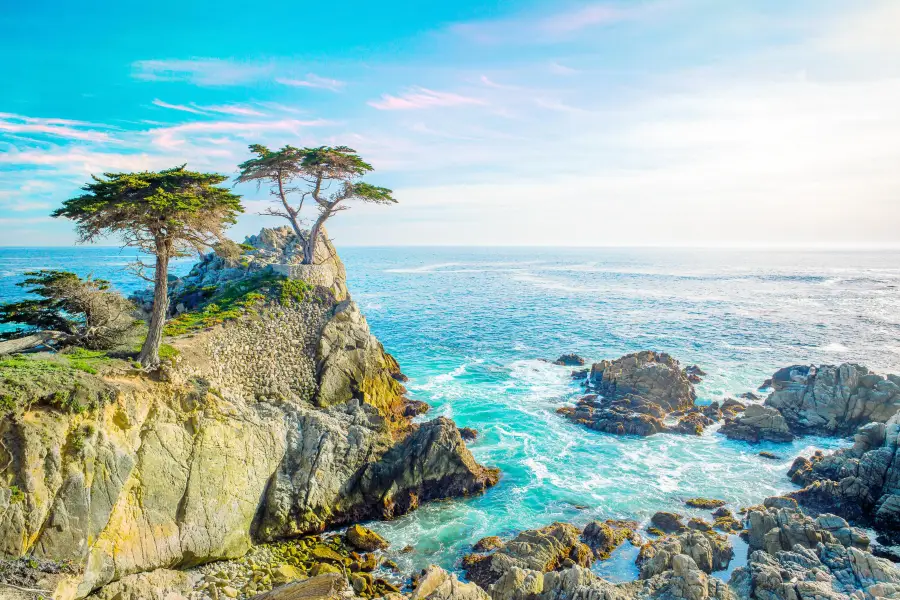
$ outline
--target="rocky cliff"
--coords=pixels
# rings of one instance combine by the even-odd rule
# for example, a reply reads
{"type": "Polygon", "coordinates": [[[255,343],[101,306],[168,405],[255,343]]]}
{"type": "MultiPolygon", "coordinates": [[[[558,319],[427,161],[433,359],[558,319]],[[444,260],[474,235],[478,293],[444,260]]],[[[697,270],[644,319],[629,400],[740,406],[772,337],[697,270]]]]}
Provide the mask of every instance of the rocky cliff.
{"type": "MultiPolygon", "coordinates": [[[[250,240],[237,264],[209,255],[188,277],[173,283],[173,318],[167,330],[166,366],[149,375],[120,360],[96,360],[89,369],[72,368],[81,384],[72,385],[65,376],[49,380],[28,398],[4,398],[5,413],[0,421],[0,552],[9,557],[27,555],[72,563],[76,573],[59,584],[58,597],[80,597],[101,586],[131,574],[162,567],[184,567],[244,554],[255,542],[308,533],[364,518],[390,518],[437,498],[478,493],[497,481],[497,471],[476,464],[452,421],[441,419],[421,424],[412,424],[398,365],[370,333],[366,321],[347,294],[342,265],[332,250],[321,264],[308,268],[291,261],[289,236],[282,230],[265,230],[250,240]],[[90,403],[74,402],[87,388],[104,390],[90,403]]],[[[41,372],[57,358],[33,356],[6,365],[5,377],[22,365],[41,372]]]]}

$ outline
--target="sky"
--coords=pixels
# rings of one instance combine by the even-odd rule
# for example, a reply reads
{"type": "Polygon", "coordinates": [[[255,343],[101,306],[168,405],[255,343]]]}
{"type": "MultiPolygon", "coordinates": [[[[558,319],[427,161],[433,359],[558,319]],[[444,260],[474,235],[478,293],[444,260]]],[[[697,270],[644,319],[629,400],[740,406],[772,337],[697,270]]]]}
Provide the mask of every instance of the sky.
{"type": "MultiPolygon", "coordinates": [[[[126,3],[49,1],[7,3],[0,12],[0,233],[0,245],[70,245],[77,239],[71,223],[47,216],[95,173],[162,169],[178,165],[235,176],[237,164],[249,158],[248,145],[351,145],[376,168],[368,180],[395,190],[397,206],[356,206],[328,222],[336,245],[811,246],[899,246],[900,235],[900,3],[896,0],[755,0],[641,0],[610,2],[547,0],[361,1],[300,3],[271,0],[260,6],[237,1],[126,3]]],[[[236,240],[281,221],[258,214],[271,204],[267,189],[239,185],[247,212],[229,233],[236,240]]]]}

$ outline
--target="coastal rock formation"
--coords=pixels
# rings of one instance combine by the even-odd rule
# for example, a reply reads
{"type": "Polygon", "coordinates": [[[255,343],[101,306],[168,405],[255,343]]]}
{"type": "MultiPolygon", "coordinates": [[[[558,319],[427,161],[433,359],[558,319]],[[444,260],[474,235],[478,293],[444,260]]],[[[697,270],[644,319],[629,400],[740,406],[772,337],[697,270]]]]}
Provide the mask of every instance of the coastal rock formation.
{"type": "Polygon", "coordinates": [[[858,427],[873,422],[883,423],[900,410],[900,377],[893,375],[882,376],[869,371],[866,367],[854,364],[845,363],[839,366],[795,366],[783,368],[775,373],[772,378],[773,391],[765,401],[765,405],[779,411],[794,434],[830,435],[842,436],[852,434],[858,427]]]}
{"type": "Polygon", "coordinates": [[[536,571],[541,573],[576,564],[589,567],[593,560],[593,554],[590,548],[580,541],[580,531],[569,523],[554,523],[541,529],[524,531],[511,541],[492,553],[486,555],[470,554],[463,560],[467,578],[486,589],[512,568],[536,571]]]}
{"type": "Polygon", "coordinates": [[[461,583],[456,576],[447,572],[439,567],[431,565],[424,571],[411,595],[409,600],[490,600],[488,594],[480,587],[474,583],[461,583]]]}
{"type": "Polygon", "coordinates": [[[727,420],[718,431],[730,439],[741,440],[756,443],[763,441],[788,442],[793,440],[794,436],[782,414],[773,408],[757,404],[750,404],[741,415],[727,420]]]}
{"type": "Polygon", "coordinates": [[[687,379],[677,360],[667,354],[650,351],[643,351],[638,353],[630,354],[613,361],[606,360],[592,364],[589,380],[591,387],[605,398],[611,401],[632,397],[638,397],[659,406],[668,412],[690,408],[693,404],[696,396],[693,386],[687,379]]]}
{"type": "Polygon", "coordinates": [[[837,599],[896,597],[900,592],[900,571],[894,563],[877,557],[857,546],[852,537],[833,534],[829,527],[837,526],[836,532],[846,528],[846,524],[831,518],[814,520],[792,507],[775,507],[776,503],[767,502],[771,507],[750,510],[747,517],[749,552],[748,565],[735,570],[730,584],[739,597],[757,600],[794,600],[820,598],[837,599]]]}
{"type": "Polygon", "coordinates": [[[592,365],[586,386],[593,392],[582,398],[574,408],[566,407],[558,411],[569,419],[593,429],[609,433],[645,436],[667,431],[696,434],[711,422],[694,403],[696,396],[693,385],[677,360],[665,353],[645,351],[624,356],[614,361],[605,360],[592,365]],[[665,416],[676,411],[681,420],[670,428],[665,422],[665,416]]]}
{"type": "MultiPolygon", "coordinates": [[[[678,552],[682,549],[696,556],[707,568],[727,562],[722,553],[731,550],[720,536],[691,532],[675,538],[668,538],[644,546],[646,566],[639,581],[614,584],[599,577],[589,570],[590,558],[578,565],[571,557],[572,551],[578,547],[577,530],[570,525],[556,523],[542,530],[523,532],[505,548],[517,544],[512,550],[501,549],[491,555],[468,560],[468,576],[486,591],[492,600],[561,600],[567,598],[606,600],[670,599],[679,598],[698,600],[713,598],[720,600],[734,600],[734,595],[722,581],[708,575],[689,554],[678,552]],[[716,547],[709,541],[716,537],[716,547]]],[[[582,537],[589,543],[605,536],[605,526],[628,530],[632,523],[608,521],[604,523],[595,522],[586,527],[582,537]]],[[[459,600],[469,600],[467,595],[459,600]]]]}
{"type": "Polygon", "coordinates": [[[585,527],[581,535],[582,539],[594,553],[595,557],[600,560],[608,558],[611,552],[627,540],[637,546],[640,542],[640,535],[636,532],[639,525],[636,521],[607,520],[605,521],[593,521],[585,527]]]}
{"type": "Polygon", "coordinates": [[[561,355],[553,364],[561,366],[582,366],[586,363],[585,359],[577,354],[571,353],[561,355]]]}
{"type": "Polygon", "coordinates": [[[710,531],[699,531],[691,530],[675,535],[665,536],[648,542],[642,546],[637,561],[642,579],[649,579],[673,568],[673,562],[678,555],[688,555],[698,568],[707,574],[727,568],[735,553],[726,536],[710,531]]]}
{"type": "Polygon", "coordinates": [[[767,441],[788,442],[801,435],[817,435],[844,436],[871,422],[884,423],[900,410],[900,377],[893,375],[882,376],[870,372],[865,366],[846,363],[839,366],[793,366],[779,369],[767,383],[774,389],[762,405],[750,404],[742,415],[727,419],[719,432],[730,438],[752,442],[767,441]]]}
{"type": "Polygon", "coordinates": [[[802,457],[796,459],[788,473],[793,482],[806,487],[789,495],[815,512],[831,512],[852,520],[874,525],[876,529],[894,536],[900,534],[900,457],[897,452],[900,441],[900,415],[895,415],[886,423],[872,423],[859,429],[855,435],[853,446],[828,455],[817,453],[809,459],[802,457]]]}
{"type": "MultiPolygon", "coordinates": [[[[72,561],[78,570],[70,597],[81,597],[101,586],[130,575],[161,568],[184,567],[241,556],[256,542],[311,532],[362,519],[398,516],[427,500],[478,493],[497,481],[498,472],[476,464],[452,421],[444,418],[414,426],[409,419],[397,364],[370,333],[353,301],[333,297],[344,289],[343,272],[335,255],[318,273],[330,286],[300,286],[304,294],[258,295],[231,315],[167,340],[176,358],[151,377],[113,359],[96,374],[81,374],[110,390],[102,403],[67,411],[41,400],[6,411],[0,421],[0,554],[72,561]]],[[[194,276],[228,287],[228,268],[211,259],[194,276]]],[[[263,231],[262,240],[284,240],[281,234],[263,231]]],[[[256,273],[269,278],[270,261],[256,273]]],[[[65,391],[46,389],[47,398],[65,391]]],[[[245,281],[246,269],[239,269],[239,281],[245,281]]]]}

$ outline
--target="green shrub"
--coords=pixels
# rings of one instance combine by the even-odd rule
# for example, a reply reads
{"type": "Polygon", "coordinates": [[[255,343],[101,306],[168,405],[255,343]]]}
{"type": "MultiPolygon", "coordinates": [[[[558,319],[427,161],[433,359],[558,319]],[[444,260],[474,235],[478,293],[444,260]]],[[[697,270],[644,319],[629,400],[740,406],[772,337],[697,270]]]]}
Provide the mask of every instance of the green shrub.
{"type": "Polygon", "coordinates": [[[108,357],[69,359],[67,354],[54,355],[18,355],[0,361],[0,411],[5,412],[21,409],[26,409],[35,404],[49,406],[66,413],[78,413],[98,407],[113,397],[114,393],[110,386],[90,372],[97,365],[115,360],[108,357]]]}
{"type": "Polygon", "coordinates": [[[287,279],[278,282],[280,289],[279,297],[281,304],[287,305],[292,301],[297,303],[301,303],[307,299],[307,296],[315,289],[309,284],[303,280],[287,279]]]}
{"type": "Polygon", "coordinates": [[[16,485],[10,486],[11,495],[10,499],[10,503],[22,503],[25,499],[25,495],[16,485]]]}
{"type": "Polygon", "coordinates": [[[177,357],[181,353],[176,348],[168,344],[162,344],[159,349],[159,356],[161,360],[171,360],[177,357]]]}
{"type": "Polygon", "coordinates": [[[176,336],[201,330],[239,318],[249,310],[255,308],[270,300],[281,304],[300,303],[313,299],[312,294],[315,288],[305,281],[288,279],[268,271],[263,271],[251,277],[226,284],[207,295],[207,288],[201,288],[209,302],[193,311],[183,313],[172,319],[167,323],[164,331],[167,336],[176,336]]]}

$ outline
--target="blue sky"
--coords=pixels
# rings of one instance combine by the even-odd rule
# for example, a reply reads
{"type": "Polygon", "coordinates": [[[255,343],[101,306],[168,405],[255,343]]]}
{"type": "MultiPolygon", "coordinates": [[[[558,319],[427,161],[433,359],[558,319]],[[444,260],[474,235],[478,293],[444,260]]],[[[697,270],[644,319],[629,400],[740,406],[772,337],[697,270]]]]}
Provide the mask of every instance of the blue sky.
{"type": "MultiPolygon", "coordinates": [[[[93,172],[166,168],[178,164],[233,175],[251,143],[307,145],[346,144],[357,149],[377,167],[371,181],[395,189],[400,205],[358,208],[338,215],[329,229],[337,244],[618,245],[897,245],[900,239],[900,3],[893,0],[722,2],[718,0],[655,0],[604,2],[458,0],[450,3],[416,2],[267,3],[258,9],[245,2],[70,3],[6,3],[0,18],[0,240],[1,245],[53,245],[74,243],[71,224],[47,218],[49,211],[75,193],[93,172]]],[[[236,239],[278,220],[257,215],[269,202],[265,190],[239,186],[249,212],[232,231],[236,239]]]]}

